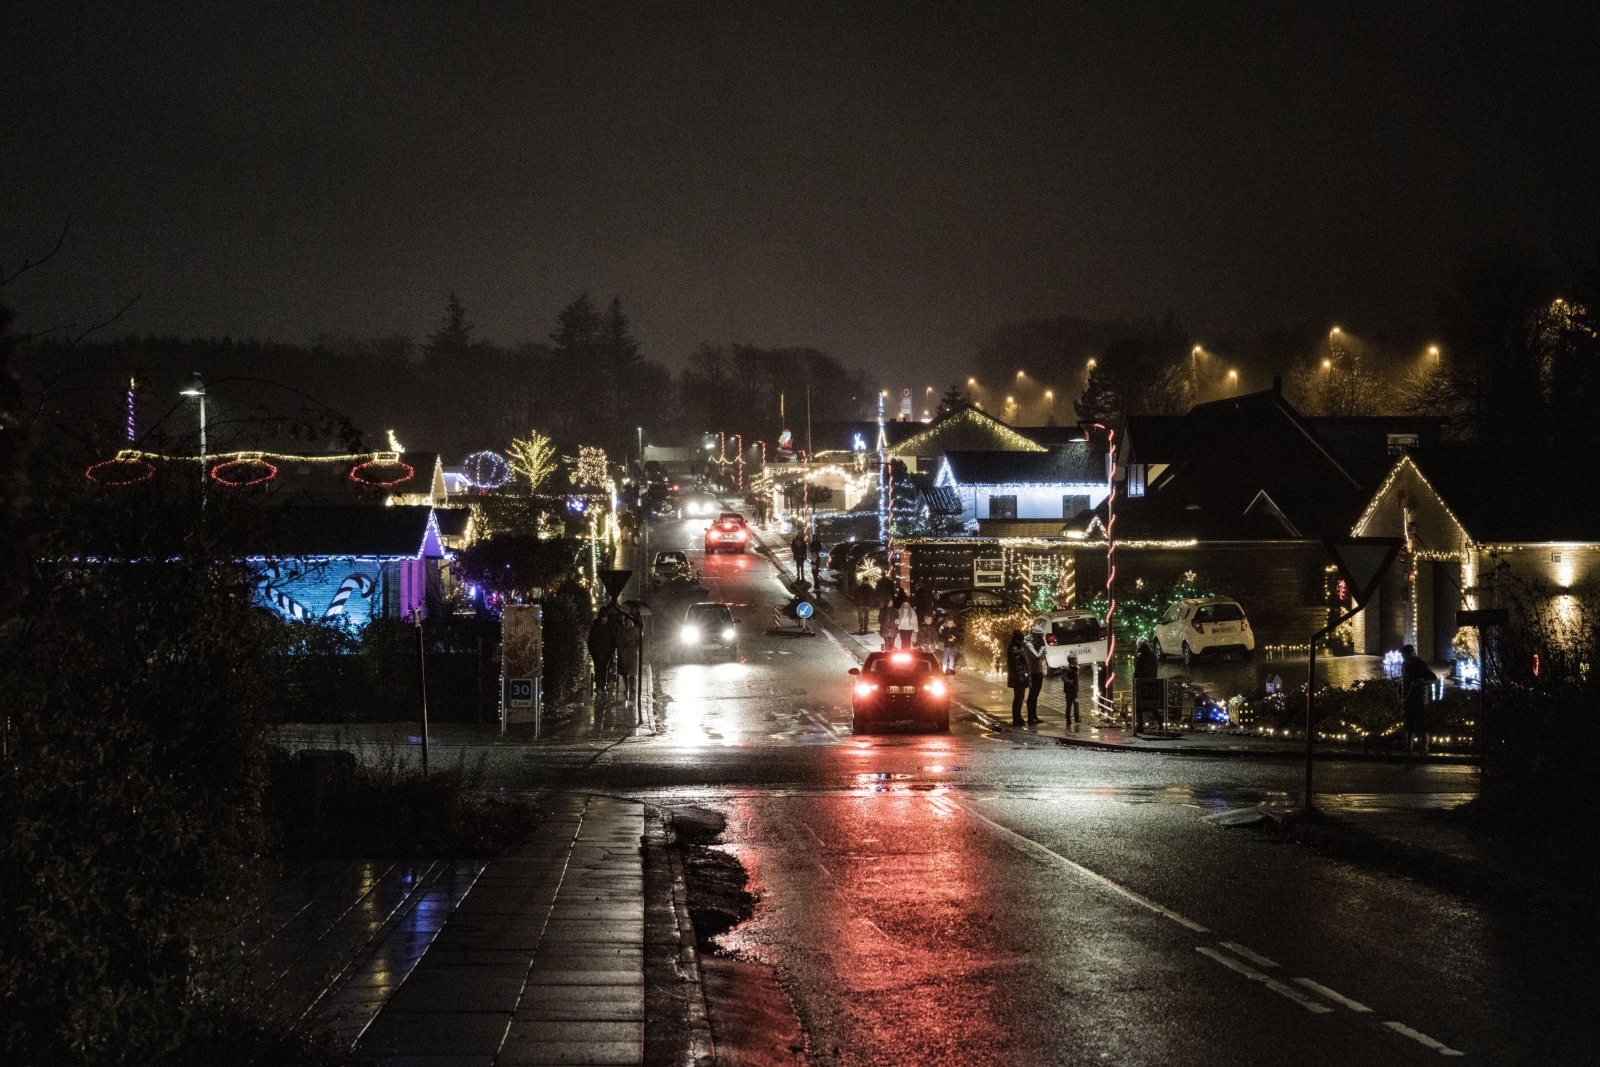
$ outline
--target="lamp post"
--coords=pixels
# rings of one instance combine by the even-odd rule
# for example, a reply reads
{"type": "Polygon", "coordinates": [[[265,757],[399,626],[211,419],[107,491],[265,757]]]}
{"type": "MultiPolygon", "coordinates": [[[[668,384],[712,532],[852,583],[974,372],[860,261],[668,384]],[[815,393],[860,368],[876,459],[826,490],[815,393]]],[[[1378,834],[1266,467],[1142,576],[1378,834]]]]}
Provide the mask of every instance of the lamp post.
{"type": "Polygon", "coordinates": [[[1230,387],[1230,396],[1237,396],[1238,372],[1235,370],[1229,370],[1228,376],[1230,387]]]}
{"type": "Polygon", "coordinates": [[[199,408],[199,447],[202,495],[202,509],[206,502],[207,459],[206,412],[206,388],[200,372],[194,370],[189,387],[181,391],[181,395],[198,398],[199,408]]]}

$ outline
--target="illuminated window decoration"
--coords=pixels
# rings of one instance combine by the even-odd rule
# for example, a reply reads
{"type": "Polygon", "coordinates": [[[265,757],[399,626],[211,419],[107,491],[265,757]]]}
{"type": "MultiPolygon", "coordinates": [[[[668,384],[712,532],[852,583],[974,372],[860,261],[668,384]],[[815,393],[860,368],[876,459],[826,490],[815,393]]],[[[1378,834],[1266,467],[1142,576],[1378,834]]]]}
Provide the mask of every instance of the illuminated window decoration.
{"type": "Polygon", "coordinates": [[[349,474],[351,480],[376,488],[387,488],[404,483],[412,478],[415,474],[414,468],[400,461],[398,453],[392,452],[375,453],[373,458],[354,467],[349,474]]]}
{"type": "Polygon", "coordinates": [[[210,478],[221,485],[233,488],[241,488],[264,484],[277,477],[279,472],[277,467],[259,456],[247,456],[217,464],[210,471],[210,478]]]}
{"type": "Polygon", "coordinates": [[[480,451],[467,456],[463,463],[463,476],[468,485],[481,491],[500,488],[510,480],[511,470],[507,460],[496,452],[490,451],[480,451]]]}
{"type": "Polygon", "coordinates": [[[153,477],[156,471],[155,466],[146,460],[132,453],[122,452],[114,459],[91,465],[84,474],[88,479],[102,485],[111,486],[126,486],[145,481],[153,477]]]}

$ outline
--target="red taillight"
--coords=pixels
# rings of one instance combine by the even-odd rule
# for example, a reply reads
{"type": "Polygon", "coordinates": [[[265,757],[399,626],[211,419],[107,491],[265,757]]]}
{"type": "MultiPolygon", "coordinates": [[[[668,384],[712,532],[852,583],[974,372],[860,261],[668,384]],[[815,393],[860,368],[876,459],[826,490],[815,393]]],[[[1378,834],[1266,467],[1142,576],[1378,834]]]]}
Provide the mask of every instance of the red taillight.
{"type": "Polygon", "coordinates": [[[944,682],[938,679],[934,679],[927,684],[924,688],[933,696],[940,699],[946,695],[947,688],[944,682]]]}
{"type": "Polygon", "coordinates": [[[1057,639],[1053,633],[1045,636],[1046,645],[1054,646],[1058,644],[1057,639]]]}
{"type": "Polygon", "coordinates": [[[854,688],[855,694],[862,697],[868,696],[877,689],[876,685],[868,682],[857,682],[854,688]]]}
{"type": "Polygon", "coordinates": [[[1242,632],[1249,627],[1248,619],[1242,616],[1239,621],[1241,632],[1242,632]]]}
{"type": "Polygon", "coordinates": [[[896,652],[890,657],[895,664],[905,664],[910,662],[912,657],[910,652],[896,652]]]}

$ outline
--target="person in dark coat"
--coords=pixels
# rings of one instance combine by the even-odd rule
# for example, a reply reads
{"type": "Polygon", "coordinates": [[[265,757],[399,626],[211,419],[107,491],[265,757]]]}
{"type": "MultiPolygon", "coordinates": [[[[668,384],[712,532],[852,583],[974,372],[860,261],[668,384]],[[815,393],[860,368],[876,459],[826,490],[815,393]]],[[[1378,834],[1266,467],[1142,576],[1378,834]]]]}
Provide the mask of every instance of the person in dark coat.
{"type": "MultiPolygon", "coordinates": [[[[1159,677],[1160,660],[1147,638],[1139,637],[1134,660],[1134,679],[1159,677]]],[[[1135,700],[1134,729],[1136,733],[1142,732],[1144,728],[1143,714],[1135,700]]]]}
{"type": "Polygon", "coordinates": [[[804,529],[802,528],[797,532],[790,545],[792,557],[796,571],[796,578],[804,581],[808,550],[804,529]]]}
{"type": "Polygon", "coordinates": [[[1426,703],[1437,680],[1435,674],[1425,661],[1417,656],[1413,645],[1406,644],[1402,646],[1401,680],[1403,697],[1404,725],[1408,752],[1419,751],[1425,755],[1428,750],[1428,739],[1426,719],[1426,703]]]}
{"type": "Polygon", "coordinates": [[[1076,655],[1069,655],[1067,664],[1062,675],[1067,725],[1076,725],[1080,724],[1079,696],[1080,692],[1080,674],[1078,661],[1076,655]]]}
{"type": "Polygon", "coordinates": [[[936,639],[936,632],[933,627],[935,602],[933,592],[926,582],[918,582],[913,585],[912,597],[918,619],[918,646],[925,648],[931,647],[936,639]]]}
{"type": "Polygon", "coordinates": [[[898,610],[899,596],[897,590],[884,597],[880,597],[878,613],[878,631],[883,641],[883,651],[893,650],[898,631],[898,610]]]}
{"type": "Polygon", "coordinates": [[[820,586],[820,578],[824,549],[821,538],[814,535],[809,542],[809,546],[812,560],[812,572],[813,582],[820,586]]]}
{"type": "Polygon", "coordinates": [[[959,629],[955,618],[941,612],[936,617],[936,628],[940,645],[942,649],[942,667],[948,673],[954,669],[958,650],[959,629]]]}
{"type": "Polygon", "coordinates": [[[1039,723],[1037,708],[1039,694],[1045,679],[1047,665],[1043,629],[1039,627],[1030,632],[1024,639],[1024,646],[1029,660],[1030,678],[1026,701],[1027,705],[1027,721],[1030,725],[1039,723]]]}
{"type": "Polygon", "coordinates": [[[601,700],[609,682],[611,669],[617,646],[617,630],[613,619],[614,609],[609,604],[597,614],[590,627],[587,644],[593,666],[596,701],[601,700]]]}
{"type": "Polygon", "coordinates": [[[852,595],[852,599],[856,608],[858,625],[857,634],[864,635],[870,632],[870,620],[871,612],[877,602],[877,593],[868,583],[856,583],[852,595]]]}
{"type": "Polygon", "coordinates": [[[617,669],[621,681],[625,704],[631,702],[634,692],[634,683],[639,664],[641,645],[641,624],[626,609],[615,614],[615,625],[617,669]]]}
{"type": "Polygon", "coordinates": [[[1031,676],[1028,653],[1025,646],[1023,633],[1019,630],[1013,630],[1006,652],[1007,678],[1007,685],[1013,691],[1012,708],[1012,726],[1023,726],[1022,709],[1024,700],[1031,681],[1031,676]]]}

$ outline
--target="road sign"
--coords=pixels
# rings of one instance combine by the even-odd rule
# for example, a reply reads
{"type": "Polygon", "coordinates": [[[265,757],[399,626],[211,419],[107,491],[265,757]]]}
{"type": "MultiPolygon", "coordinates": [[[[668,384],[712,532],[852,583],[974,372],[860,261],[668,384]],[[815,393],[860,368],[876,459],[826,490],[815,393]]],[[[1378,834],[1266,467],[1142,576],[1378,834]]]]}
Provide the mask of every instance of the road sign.
{"type": "Polygon", "coordinates": [[[1400,538],[1369,538],[1339,537],[1323,539],[1325,546],[1348,585],[1348,591],[1355,606],[1359,608],[1365,605],[1375,591],[1403,544],[1400,538]]]}
{"type": "Polygon", "coordinates": [[[616,600],[632,575],[631,570],[601,570],[598,575],[602,585],[612,600],[616,600]]]}
{"type": "Polygon", "coordinates": [[[1509,610],[1502,608],[1493,609],[1461,610],[1457,612],[1456,621],[1458,627],[1467,627],[1504,626],[1509,625],[1509,610]]]}
{"type": "Polygon", "coordinates": [[[508,680],[509,694],[509,703],[512,708],[533,708],[533,689],[534,681],[530,678],[513,678],[508,680]]]}
{"type": "Polygon", "coordinates": [[[799,618],[804,619],[808,619],[814,614],[814,607],[810,602],[802,601],[796,605],[796,613],[799,618]]]}
{"type": "Polygon", "coordinates": [[[1163,714],[1166,704],[1166,678],[1134,678],[1134,709],[1137,714],[1146,715],[1152,714],[1159,716],[1163,714]]]}

